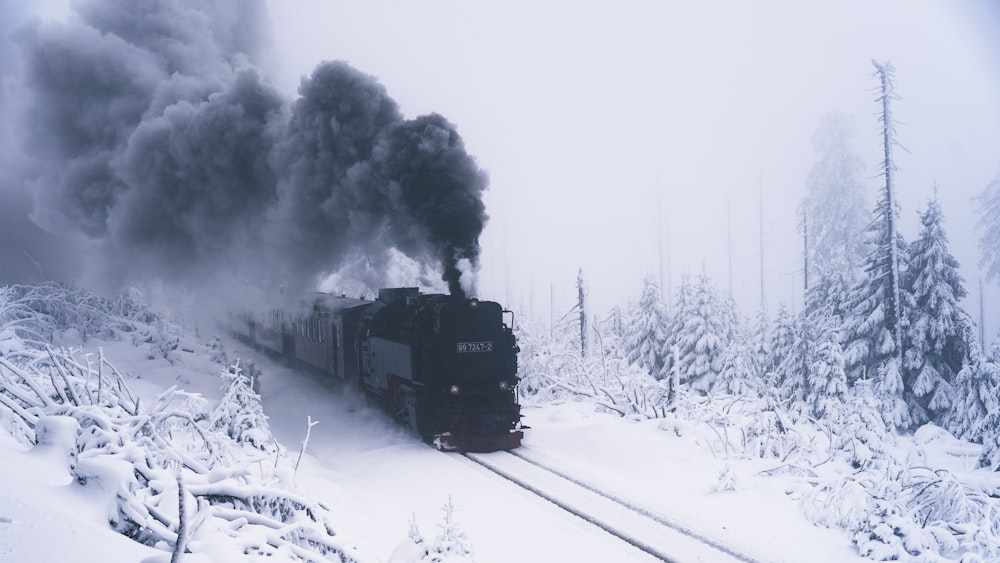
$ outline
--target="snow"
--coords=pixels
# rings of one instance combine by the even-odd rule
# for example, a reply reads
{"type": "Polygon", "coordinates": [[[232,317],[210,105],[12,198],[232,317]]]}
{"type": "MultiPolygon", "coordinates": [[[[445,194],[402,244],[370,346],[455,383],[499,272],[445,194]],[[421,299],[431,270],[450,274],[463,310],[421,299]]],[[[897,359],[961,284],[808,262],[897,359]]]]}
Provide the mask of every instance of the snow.
{"type": "MultiPolygon", "coordinates": [[[[507,562],[590,561],[651,561],[655,560],[455,454],[438,452],[367,404],[362,394],[321,374],[294,368],[224,336],[221,342],[228,358],[253,367],[270,428],[282,448],[245,459],[234,470],[263,475],[270,471],[297,496],[329,509],[328,522],[341,542],[358,561],[417,562],[427,545],[453,542],[458,531],[471,556],[446,555],[445,561],[507,562]],[[298,469],[294,468],[310,423],[315,422],[298,469]]],[[[563,402],[526,406],[524,451],[565,472],[647,508],[694,531],[762,561],[865,561],[845,530],[815,526],[809,521],[804,503],[817,484],[850,475],[843,464],[829,463],[805,478],[776,459],[745,459],[720,451],[709,427],[676,419],[653,420],[596,412],[592,402],[563,402]]],[[[108,521],[116,492],[76,483],[68,471],[75,420],[64,417],[43,418],[48,439],[31,449],[0,431],[0,561],[169,562],[169,550],[144,546],[113,531],[108,521]]],[[[221,368],[211,347],[180,347],[165,357],[149,352],[157,343],[90,339],[84,343],[73,332],[60,335],[64,344],[80,346],[96,358],[102,352],[125,376],[130,389],[147,405],[167,388],[201,395],[213,406],[224,397],[221,368]]],[[[897,446],[913,464],[949,468],[999,486],[993,473],[974,472],[980,447],[958,440],[937,427],[927,426],[897,446]]],[[[233,532],[215,524],[203,527],[190,542],[186,563],[264,560],[263,556],[237,554],[233,532]]],[[[850,495],[839,509],[856,512],[865,506],[861,498],[850,495]]],[[[77,466],[78,473],[118,470],[106,459],[103,465],[77,466]]],[[[216,470],[208,481],[246,486],[226,479],[226,470],[216,470]]],[[[269,560],[291,560],[291,554],[279,550],[269,560]]],[[[176,502],[176,494],[163,494],[162,506],[176,502]]],[[[99,482],[114,482],[121,477],[106,477],[99,482]]]]}

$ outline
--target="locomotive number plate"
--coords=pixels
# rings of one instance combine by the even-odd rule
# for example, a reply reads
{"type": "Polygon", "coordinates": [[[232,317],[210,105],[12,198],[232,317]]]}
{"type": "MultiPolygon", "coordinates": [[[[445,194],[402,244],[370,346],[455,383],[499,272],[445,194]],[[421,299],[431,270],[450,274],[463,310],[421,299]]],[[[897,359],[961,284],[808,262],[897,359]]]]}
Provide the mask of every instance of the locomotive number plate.
{"type": "Polygon", "coordinates": [[[493,352],[493,341],[486,341],[484,342],[461,342],[457,343],[457,352],[460,353],[483,352],[493,352]]]}

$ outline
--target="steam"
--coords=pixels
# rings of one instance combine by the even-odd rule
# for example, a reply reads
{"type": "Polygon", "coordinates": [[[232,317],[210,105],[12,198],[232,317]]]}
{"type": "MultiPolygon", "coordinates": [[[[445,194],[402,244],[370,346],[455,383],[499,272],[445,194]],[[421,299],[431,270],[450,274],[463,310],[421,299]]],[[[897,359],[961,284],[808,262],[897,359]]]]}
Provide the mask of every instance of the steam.
{"type": "Polygon", "coordinates": [[[33,21],[14,34],[20,54],[19,79],[12,90],[18,104],[22,149],[32,161],[25,176],[34,200],[32,219],[50,232],[85,236],[97,253],[87,274],[113,284],[154,279],[185,285],[239,278],[288,287],[293,293],[314,287],[329,274],[363,271],[375,279],[403,255],[422,269],[437,269],[453,294],[473,292],[479,254],[478,239],[487,218],[481,197],[488,180],[468,154],[454,126],[436,113],[407,121],[378,81],[343,62],[323,62],[301,83],[297,100],[289,101],[267,83],[264,70],[268,44],[264,0],[170,0],[152,3],[135,0],[82,0],[73,4],[77,16],[67,23],[33,21]]]}

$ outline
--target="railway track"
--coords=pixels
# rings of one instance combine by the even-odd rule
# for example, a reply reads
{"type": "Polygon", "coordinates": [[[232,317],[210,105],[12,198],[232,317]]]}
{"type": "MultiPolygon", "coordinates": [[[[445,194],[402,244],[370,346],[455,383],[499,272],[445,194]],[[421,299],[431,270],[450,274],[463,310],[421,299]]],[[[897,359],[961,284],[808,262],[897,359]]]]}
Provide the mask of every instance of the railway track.
{"type": "Polygon", "coordinates": [[[485,454],[463,453],[465,458],[521,488],[550,502],[565,511],[583,520],[628,544],[637,550],[659,560],[673,563],[704,562],[729,562],[756,563],[760,560],[701,534],[635,503],[617,496],[574,477],[531,455],[529,450],[523,449],[485,454]]]}

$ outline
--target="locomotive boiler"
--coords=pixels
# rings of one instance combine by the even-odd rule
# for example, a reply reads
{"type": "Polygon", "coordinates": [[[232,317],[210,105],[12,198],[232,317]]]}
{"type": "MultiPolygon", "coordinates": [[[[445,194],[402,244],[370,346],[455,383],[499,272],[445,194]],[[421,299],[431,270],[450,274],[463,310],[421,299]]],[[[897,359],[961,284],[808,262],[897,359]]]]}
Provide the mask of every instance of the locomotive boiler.
{"type": "Polygon", "coordinates": [[[316,298],[308,312],[297,314],[276,310],[261,314],[243,314],[236,323],[237,334],[256,345],[339,378],[357,382],[368,395],[394,417],[410,426],[419,436],[443,450],[490,451],[516,448],[522,440],[520,406],[517,400],[517,344],[512,330],[513,314],[494,302],[449,295],[420,293],[417,288],[382,288],[376,301],[361,300],[322,294],[316,298]]]}

